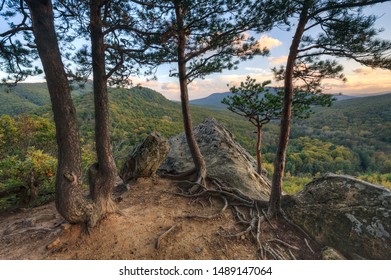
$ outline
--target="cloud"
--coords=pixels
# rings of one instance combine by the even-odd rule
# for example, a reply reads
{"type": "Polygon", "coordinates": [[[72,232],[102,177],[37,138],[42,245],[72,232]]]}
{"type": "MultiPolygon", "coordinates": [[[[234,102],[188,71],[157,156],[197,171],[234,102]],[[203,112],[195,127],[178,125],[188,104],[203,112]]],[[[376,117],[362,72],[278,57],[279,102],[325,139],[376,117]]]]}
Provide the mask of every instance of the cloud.
{"type": "Polygon", "coordinates": [[[246,67],[245,70],[248,71],[250,75],[253,74],[259,74],[268,75],[270,74],[270,70],[268,69],[252,67],[246,67]]]}
{"type": "Polygon", "coordinates": [[[283,43],[279,40],[275,38],[271,37],[267,35],[262,35],[258,41],[257,42],[262,48],[266,48],[265,47],[269,49],[275,48],[281,46],[283,43]]]}
{"type": "MultiPolygon", "coordinates": [[[[223,75],[218,79],[216,79],[216,83],[221,84],[228,84],[229,86],[230,87],[235,86],[239,86],[241,82],[245,81],[247,76],[249,76],[254,79],[255,79],[260,83],[267,80],[272,80],[274,83],[273,78],[273,74],[271,71],[267,70],[263,70],[263,71],[255,73],[255,72],[243,74],[239,74],[223,75]]],[[[259,70],[261,69],[255,68],[252,70],[259,70]]],[[[276,85],[275,82],[274,85],[276,85]]]]}
{"type": "Polygon", "coordinates": [[[285,64],[287,60],[288,56],[282,56],[278,57],[269,57],[268,60],[271,65],[276,65],[285,64]]]}
{"type": "Polygon", "coordinates": [[[373,93],[391,92],[391,86],[390,71],[388,70],[366,68],[358,68],[351,71],[351,73],[346,73],[347,82],[346,83],[330,81],[327,85],[330,89],[327,91],[334,92],[340,92],[349,94],[362,95],[367,95],[373,93]]]}
{"type": "Polygon", "coordinates": [[[172,90],[178,91],[179,89],[179,85],[176,83],[171,83],[165,82],[167,83],[162,83],[161,85],[161,89],[165,91],[174,91],[172,90]]]}
{"type": "Polygon", "coordinates": [[[364,75],[368,75],[372,73],[373,73],[374,69],[368,67],[365,67],[361,68],[357,68],[353,70],[354,73],[364,75]]]}

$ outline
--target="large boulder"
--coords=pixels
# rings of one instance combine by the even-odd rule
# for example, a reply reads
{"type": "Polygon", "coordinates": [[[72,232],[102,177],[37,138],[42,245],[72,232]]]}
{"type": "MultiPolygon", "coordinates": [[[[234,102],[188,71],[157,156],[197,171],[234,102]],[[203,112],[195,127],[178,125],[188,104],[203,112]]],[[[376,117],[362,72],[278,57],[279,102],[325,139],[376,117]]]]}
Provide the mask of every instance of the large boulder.
{"type": "Polygon", "coordinates": [[[329,173],[310,183],[301,191],[295,195],[284,199],[284,207],[290,218],[320,243],[335,248],[349,258],[360,259],[391,259],[391,190],[384,187],[371,184],[349,176],[342,176],[329,173]]]}
{"type": "Polygon", "coordinates": [[[137,145],[129,155],[124,163],[119,175],[125,184],[140,177],[151,177],[155,176],[156,172],[159,167],[165,160],[169,150],[169,145],[167,139],[160,136],[160,134],[154,132],[149,135],[138,145],[137,145]]]}
{"type": "MultiPolygon", "coordinates": [[[[250,154],[234,140],[233,135],[225,128],[214,119],[206,119],[205,121],[194,128],[195,137],[205,160],[207,168],[207,176],[217,178],[233,188],[237,188],[252,199],[268,199],[270,192],[270,181],[264,176],[260,176],[256,171],[256,162],[250,154]]],[[[161,172],[174,174],[189,170],[194,167],[184,133],[169,139],[170,151],[166,160],[160,168],[161,172]]]]}

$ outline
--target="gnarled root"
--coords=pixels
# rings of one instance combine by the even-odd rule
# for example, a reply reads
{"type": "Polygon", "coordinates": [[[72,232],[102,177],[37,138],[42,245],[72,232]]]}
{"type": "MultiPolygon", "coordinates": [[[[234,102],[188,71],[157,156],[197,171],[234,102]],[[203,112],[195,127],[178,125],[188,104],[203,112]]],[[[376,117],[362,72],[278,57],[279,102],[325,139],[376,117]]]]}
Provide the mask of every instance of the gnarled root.
{"type": "Polygon", "coordinates": [[[195,167],[187,171],[177,174],[161,174],[161,177],[171,179],[177,181],[178,184],[183,185],[183,188],[188,188],[188,189],[192,188],[196,186],[206,187],[206,172],[204,169],[195,167]]]}
{"type": "Polygon", "coordinates": [[[270,219],[265,210],[268,206],[268,201],[259,200],[255,200],[247,196],[238,190],[228,186],[222,181],[216,178],[209,178],[216,188],[206,188],[202,183],[187,182],[198,186],[196,193],[193,188],[183,187],[179,186],[181,192],[170,192],[172,194],[189,198],[194,198],[199,199],[204,198],[209,199],[213,197],[221,199],[224,203],[223,207],[215,214],[202,216],[198,215],[188,215],[184,218],[207,219],[211,219],[222,215],[226,209],[230,208],[233,216],[237,223],[239,231],[231,233],[226,230],[218,233],[225,238],[235,238],[250,235],[257,245],[257,251],[259,259],[297,259],[291,250],[296,251],[300,248],[281,239],[274,233],[277,229],[276,224],[278,218],[282,218],[282,221],[291,226],[308,237],[306,233],[287,218],[284,212],[280,211],[276,219],[270,219]],[[272,232],[274,237],[270,239],[270,233],[268,238],[263,237],[263,232],[272,232]]]}

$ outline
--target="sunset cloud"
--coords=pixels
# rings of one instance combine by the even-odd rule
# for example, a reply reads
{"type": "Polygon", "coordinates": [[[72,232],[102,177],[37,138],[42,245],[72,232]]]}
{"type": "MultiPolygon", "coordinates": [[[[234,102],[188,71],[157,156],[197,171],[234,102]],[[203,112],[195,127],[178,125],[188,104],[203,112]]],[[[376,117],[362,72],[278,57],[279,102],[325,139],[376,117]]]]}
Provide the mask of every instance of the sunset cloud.
{"type": "Polygon", "coordinates": [[[249,72],[249,75],[253,74],[257,74],[268,75],[270,74],[270,70],[268,69],[260,68],[250,67],[246,67],[245,70],[249,72]]]}
{"type": "Polygon", "coordinates": [[[179,85],[176,83],[168,83],[166,82],[161,84],[161,89],[165,91],[174,91],[172,90],[178,91],[179,89],[179,85]]]}
{"type": "Polygon", "coordinates": [[[275,38],[271,37],[267,35],[262,35],[258,41],[257,42],[261,48],[266,48],[270,49],[278,47],[282,45],[282,42],[279,40],[275,38]]]}
{"type": "Polygon", "coordinates": [[[279,57],[269,57],[268,60],[270,64],[274,66],[276,65],[285,64],[287,60],[288,56],[281,56],[279,57]]]}
{"type": "Polygon", "coordinates": [[[391,74],[389,70],[373,69],[365,67],[366,68],[357,68],[351,71],[351,73],[346,73],[347,83],[333,82],[326,84],[330,88],[329,92],[340,92],[349,94],[360,95],[365,95],[373,93],[391,92],[391,74]]]}
{"type": "Polygon", "coordinates": [[[374,69],[367,67],[363,67],[361,68],[357,68],[352,71],[355,73],[361,75],[368,75],[372,73],[374,72],[372,71],[376,71],[374,69]]]}

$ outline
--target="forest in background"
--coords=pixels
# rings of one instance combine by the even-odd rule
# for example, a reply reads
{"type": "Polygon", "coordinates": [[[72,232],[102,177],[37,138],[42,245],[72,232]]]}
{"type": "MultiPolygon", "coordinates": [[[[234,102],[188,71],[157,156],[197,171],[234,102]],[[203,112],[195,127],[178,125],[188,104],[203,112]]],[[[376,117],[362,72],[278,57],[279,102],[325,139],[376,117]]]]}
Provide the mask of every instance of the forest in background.
{"type": "MultiPolygon", "coordinates": [[[[306,120],[294,120],[288,152],[284,188],[287,193],[293,193],[299,190],[315,176],[328,172],[352,175],[373,183],[391,187],[391,94],[335,102],[333,106],[328,108],[315,108],[315,114],[306,120]]],[[[54,182],[56,167],[56,152],[55,131],[46,84],[36,84],[20,84],[13,88],[0,87],[0,95],[2,102],[0,106],[0,209],[23,205],[36,206],[54,198],[54,182]]],[[[157,131],[167,138],[183,131],[182,117],[179,104],[168,100],[160,94],[150,89],[135,87],[131,89],[110,89],[111,142],[118,167],[136,144],[145,138],[151,131],[157,131]]],[[[94,122],[93,99],[91,85],[87,83],[84,87],[75,87],[72,93],[74,98],[82,137],[83,167],[84,171],[96,160],[93,145],[94,122]]],[[[241,145],[254,156],[256,139],[253,126],[247,121],[238,117],[229,111],[213,110],[192,105],[191,110],[195,124],[209,117],[214,117],[231,131],[241,145]]],[[[278,124],[271,123],[264,127],[262,152],[264,156],[266,169],[272,174],[272,163],[276,148],[278,136],[278,124]]]]}

